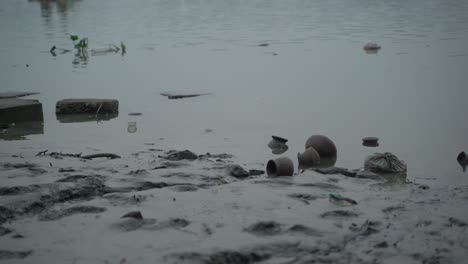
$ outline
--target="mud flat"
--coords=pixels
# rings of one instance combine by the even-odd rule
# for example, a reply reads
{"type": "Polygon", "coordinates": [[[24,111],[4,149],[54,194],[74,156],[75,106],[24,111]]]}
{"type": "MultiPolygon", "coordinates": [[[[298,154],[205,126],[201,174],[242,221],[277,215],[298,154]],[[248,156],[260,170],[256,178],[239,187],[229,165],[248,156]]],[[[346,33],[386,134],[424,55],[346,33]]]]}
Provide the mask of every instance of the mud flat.
{"type": "Polygon", "coordinates": [[[468,250],[468,212],[464,209],[468,200],[468,186],[428,186],[413,182],[401,183],[375,179],[352,178],[339,174],[323,174],[308,170],[293,177],[271,178],[256,172],[265,169],[262,165],[244,165],[228,154],[199,155],[189,151],[166,151],[157,158],[143,146],[140,153],[118,153],[119,159],[98,158],[89,160],[70,154],[37,155],[36,151],[25,152],[20,155],[2,154],[0,165],[0,262],[11,263],[464,263],[468,250]],[[336,196],[352,199],[353,203],[336,203],[336,196]],[[242,177],[237,176],[236,171],[242,171],[242,177]]]}

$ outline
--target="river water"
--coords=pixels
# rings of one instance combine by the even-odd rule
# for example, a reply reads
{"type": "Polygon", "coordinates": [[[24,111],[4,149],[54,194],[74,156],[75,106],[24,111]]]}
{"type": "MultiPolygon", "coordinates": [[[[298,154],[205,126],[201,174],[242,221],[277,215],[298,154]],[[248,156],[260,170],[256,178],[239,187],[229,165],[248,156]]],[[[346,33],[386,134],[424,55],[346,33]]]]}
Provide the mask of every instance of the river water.
{"type": "Polygon", "coordinates": [[[289,151],[284,154],[295,160],[296,152],[303,152],[305,140],[312,134],[328,135],[338,147],[338,166],[353,168],[362,167],[365,156],[374,152],[391,152],[408,162],[408,178],[435,184],[456,184],[468,181],[468,176],[455,159],[461,150],[468,151],[468,132],[466,99],[468,95],[468,0],[289,0],[133,0],[92,1],[88,0],[1,0],[0,5],[0,91],[33,91],[41,94],[31,97],[42,101],[44,114],[44,126],[20,140],[0,140],[0,152],[4,155],[43,150],[92,153],[98,151],[125,153],[144,148],[189,149],[198,153],[231,153],[244,162],[262,163],[274,156],[266,146],[272,134],[288,138],[289,151]],[[112,98],[120,100],[119,116],[109,121],[70,123],[59,123],[55,114],[55,102],[67,98],[112,98]],[[70,34],[89,38],[89,49],[105,47],[110,43],[125,42],[127,54],[113,53],[76,61],[73,52],[53,56],[49,51],[52,46],[73,50],[70,34]],[[176,100],[160,96],[161,92],[211,93],[205,96],[176,100]],[[376,54],[366,54],[361,47],[368,41],[378,42],[383,48],[376,54]],[[361,145],[361,139],[367,136],[380,137],[380,147],[368,148],[361,145]],[[128,121],[137,123],[136,133],[128,133],[128,121]],[[128,116],[129,112],[141,112],[143,116],[128,116]]]}

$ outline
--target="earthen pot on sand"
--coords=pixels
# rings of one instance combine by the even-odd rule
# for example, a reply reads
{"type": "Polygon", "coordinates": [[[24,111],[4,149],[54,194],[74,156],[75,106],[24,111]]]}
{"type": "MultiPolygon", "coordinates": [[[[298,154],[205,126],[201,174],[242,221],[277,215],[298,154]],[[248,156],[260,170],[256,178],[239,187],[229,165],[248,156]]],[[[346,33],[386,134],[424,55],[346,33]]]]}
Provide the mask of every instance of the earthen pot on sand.
{"type": "Polygon", "coordinates": [[[268,161],[266,170],[268,176],[292,176],[294,172],[294,167],[293,163],[290,158],[284,157],[279,157],[281,158],[274,159],[268,161]]]}
{"type": "Polygon", "coordinates": [[[311,167],[316,166],[320,164],[320,157],[319,153],[314,149],[315,148],[309,147],[303,153],[299,153],[297,154],[299,166],[301,168],[311,167]]]}
{"type": "Polygon", "coordinates": [[[311,147],[315,149],[319,154],[321,158],[328,157],[335,157],[337,154],[337,150],[335,145],[332,140],[331,141],[328,137],[321,135],[314,135],[310,137],[309,137],[306,142],[305,147],[307,149],[311,147]]]}

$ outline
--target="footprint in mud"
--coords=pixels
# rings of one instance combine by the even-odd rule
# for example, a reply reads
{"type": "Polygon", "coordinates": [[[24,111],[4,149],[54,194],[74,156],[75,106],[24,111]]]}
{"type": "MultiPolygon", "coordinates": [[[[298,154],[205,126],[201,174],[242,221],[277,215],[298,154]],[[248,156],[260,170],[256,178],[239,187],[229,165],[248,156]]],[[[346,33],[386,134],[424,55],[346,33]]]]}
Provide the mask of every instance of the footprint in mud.
{"type": "Polygon", "coordinates": [[[58,210],[49,210],[39,215],[38,219],[41,221],[52,221],[56,220],[73,215],[78,214],[97,214],[106,211],[106,208],[91,206],[74,206],[69,208],[58,210]]]}
{"type": "Polygon", "coordinates": [[[347,210],[332,210],[334,211],[329,211],[322,214],[319,216],[326,219],[331,218],[349,218],[356,217],[360,215],[359,213],[347,210]]]}

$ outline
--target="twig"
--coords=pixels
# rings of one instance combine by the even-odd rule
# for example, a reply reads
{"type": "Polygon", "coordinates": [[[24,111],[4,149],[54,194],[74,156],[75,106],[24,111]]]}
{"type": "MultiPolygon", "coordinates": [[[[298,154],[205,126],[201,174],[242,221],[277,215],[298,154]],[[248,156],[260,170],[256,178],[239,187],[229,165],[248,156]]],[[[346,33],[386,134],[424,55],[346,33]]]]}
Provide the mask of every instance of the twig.
{"type": "Polygon", "coordinates": [[[45,153],[49,151],[48,150],[44,150],[46,151],[41,151],[36,154],[35,156],[43,156],[47,154],[45,153]]]}
{"type": "Polygon", "coordinates": [[[94,154],[82,156],[80,157],[84,159],[88,159],[99,158],[104,157],[112,159],[121,158],[121,157],[115,154],[109,153],[97,153],[99,154],[94,154]]]}
{"type": "Polygon", "coordinates": [[[67,153],[57,152],[53,152],[48,155],[54,157],[60,156],[71,157],[79,157],[77,158],[81,157],[81,155],[82,153],[75,154],[67,153]]]}

